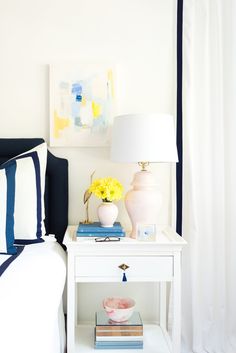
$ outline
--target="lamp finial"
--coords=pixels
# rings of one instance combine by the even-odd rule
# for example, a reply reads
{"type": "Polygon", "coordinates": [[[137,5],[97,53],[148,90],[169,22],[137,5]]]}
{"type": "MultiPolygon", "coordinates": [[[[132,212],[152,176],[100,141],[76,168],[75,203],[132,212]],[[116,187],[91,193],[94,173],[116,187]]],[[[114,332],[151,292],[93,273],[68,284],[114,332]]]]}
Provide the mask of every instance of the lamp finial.
{"type": "Polygon", "coordinates": [[[141,171],[147,171],[146,167],[149,165],[149,162],[145,161],[146,162],[138,162],[138,165],[141,166],[141,171]]]}

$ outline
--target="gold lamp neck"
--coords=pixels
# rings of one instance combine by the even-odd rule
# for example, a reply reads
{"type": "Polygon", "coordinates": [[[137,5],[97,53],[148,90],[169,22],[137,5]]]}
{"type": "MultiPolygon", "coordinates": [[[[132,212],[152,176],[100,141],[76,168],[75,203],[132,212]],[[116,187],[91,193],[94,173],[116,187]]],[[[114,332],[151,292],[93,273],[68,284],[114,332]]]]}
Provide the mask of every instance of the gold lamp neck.
{"type": "Polygon", "coordinates": [[[147,162],[138,162],[138,165],[141,166],[141,171],[147,171],[146,167],[149,165],[149,162],[145,161],[147,162]]]}

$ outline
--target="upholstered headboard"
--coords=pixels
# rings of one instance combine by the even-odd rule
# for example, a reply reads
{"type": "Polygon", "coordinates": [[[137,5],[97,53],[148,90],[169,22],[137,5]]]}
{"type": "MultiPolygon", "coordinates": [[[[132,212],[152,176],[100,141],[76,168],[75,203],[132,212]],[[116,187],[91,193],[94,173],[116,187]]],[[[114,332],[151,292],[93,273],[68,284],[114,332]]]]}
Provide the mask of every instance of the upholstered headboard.
{"type": "MultiPolygon", "coordinates": [[[[46,216],[45,220],[46,234],[55,234],[58,242],[62,245],[64,234],[68,224],[68,162],[66,159],[58,158],[48,151],[47,162],[45,196],[45,212],[46,216]]],[[[0,165],[7,160],[17,155],[27,151],[44,142],[44,140],[40,138],[0,138],[0,165]]]]}

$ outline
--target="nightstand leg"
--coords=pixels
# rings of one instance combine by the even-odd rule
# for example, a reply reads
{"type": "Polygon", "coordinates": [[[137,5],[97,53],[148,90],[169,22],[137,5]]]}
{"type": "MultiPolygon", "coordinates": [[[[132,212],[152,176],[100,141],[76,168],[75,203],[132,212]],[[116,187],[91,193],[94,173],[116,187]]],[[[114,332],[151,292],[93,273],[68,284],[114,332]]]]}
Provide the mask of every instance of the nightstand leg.
{"type": "Polygon", "coordinates": [[[161,328],[166,330],[166,282],[160,282],[160,324],[161,328]]]}
{"type": "Polygon", "coordinates": [[[75,286],[76,286],[74,274],[74,255],[72,254],[73,255],[68,254],[67,283],[67,353],[74,353],[75,341],[75,286]]]}
{"type": "Polygon", "coordinates": [[[180,253],[176,253],[174,257],[174,269],[173,290],[173,314],[172,333],[173,353],[180,353],[181,351],[181,270],[180,257],[180,253]]]}

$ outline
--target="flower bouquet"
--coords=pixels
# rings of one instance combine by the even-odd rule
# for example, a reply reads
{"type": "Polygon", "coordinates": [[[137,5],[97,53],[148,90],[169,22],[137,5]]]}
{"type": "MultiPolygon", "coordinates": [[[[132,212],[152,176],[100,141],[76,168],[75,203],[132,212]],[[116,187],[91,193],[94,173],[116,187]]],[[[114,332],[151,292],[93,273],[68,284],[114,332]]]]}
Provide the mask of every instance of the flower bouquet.
{"type": "Polygon", "coordinates": [[[100,178],[93,181],[89,188],[89,192],[90,192],[103,201],[101,205],[99,205],[98,210],[98,217],[103,227],[112,227],[116,219],[118,214],[118,210],[117,206],[112,202],[115,200],[120,200],[123,195],[123,187],[121,183],[117,179],[110,177],[106,177],[104,178],[100,178]]]}

